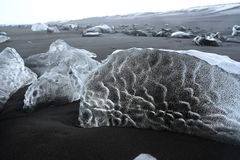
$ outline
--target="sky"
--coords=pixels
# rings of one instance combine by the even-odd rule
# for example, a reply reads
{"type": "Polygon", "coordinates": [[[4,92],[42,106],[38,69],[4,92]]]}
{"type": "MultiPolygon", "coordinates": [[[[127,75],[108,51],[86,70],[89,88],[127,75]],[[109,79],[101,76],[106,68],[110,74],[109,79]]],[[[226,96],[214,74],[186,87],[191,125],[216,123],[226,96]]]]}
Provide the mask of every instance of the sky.
{"type": "Polygon", "coordinates": [[[83,0],[21,0],[0,0],[0,24],[29,24],[33,23],[54,21],[61,20],[70,20],[86,18],[90,17],[103,16],[118,15],[122,15],[131,13],[144,12],[161,12],[173,10],[185,9],[191,7],[209,5],[218,4],[233,3],[240,2],[240,0],[83,0]]]}

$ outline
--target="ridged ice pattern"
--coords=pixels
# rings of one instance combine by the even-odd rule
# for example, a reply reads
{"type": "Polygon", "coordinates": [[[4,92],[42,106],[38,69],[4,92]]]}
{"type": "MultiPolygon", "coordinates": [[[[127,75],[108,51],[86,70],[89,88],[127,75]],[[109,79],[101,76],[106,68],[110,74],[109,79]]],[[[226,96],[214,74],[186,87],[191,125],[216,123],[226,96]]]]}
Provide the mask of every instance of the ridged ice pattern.
{"type": "Polygon", "coordinates": [[[0,110],[3,109],[4,104],[6,103],[10,96],[16,92],[19,89],[27,85],[32,83],[33,81],[37,79],[37,75],[30,70],[29,68],[25,67],[23,59],[20,56],[15,49],[11,48],[5,48],[0,54],[0,110]]]}
{"type": "Polygon", "coordinates": [[[221,68],[215,65],[211,65],[205,61],[190,55],[171,51],[151,49],[141,49],[131,48],[133,49],[123,50],[109,56],[98,69],[89,76],[82,90],[79,112],[79,118],[80,126],[85,128],[105,126],[135,127],[140,128],[150,128],[158,130],[165,130],[201,136],[226,142],[236,143],[240,143],[240,80],[239,75],[226,72],[221,68]]]}

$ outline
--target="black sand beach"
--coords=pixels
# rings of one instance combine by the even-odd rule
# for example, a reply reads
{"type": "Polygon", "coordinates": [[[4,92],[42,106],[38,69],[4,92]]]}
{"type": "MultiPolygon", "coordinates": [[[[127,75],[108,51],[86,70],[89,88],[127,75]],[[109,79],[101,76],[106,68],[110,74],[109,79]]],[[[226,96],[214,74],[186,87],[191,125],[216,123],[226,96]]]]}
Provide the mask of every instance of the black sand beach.
{"type": "MultiPolygon", "coordinates": [[[[193,136],[186,135],[162,131],[158,131],[129,128],[101,128],[85,129],[77,127],[77,122],[79,102],[58,106],[45,106],[38,110],[28,113],[22,111],[24,91],[26,89],[22,89],[13,95],[6,105],[4,110],[0,115],[0,159],[5,160],[18,160],[22,159],[27,160],[43,160],[41,159],[54,160],[78,159],[87,160],[130,160],[142,153],[147,153],[151,154],[160,160],[203,160],[201,159],[235,160],[240,159],[240,146],[236,146],[193,136]]],[[[12,41],[0,44],[0,52],[6,47],[13,47],[24,58],[34,54],[45,52],[48,50],[50,44],[57,39],[62,39],[72,46],[88,50],[97,54],[97,60],[100,61],[104,59],[116,49],[123,49],[132,47],[151,48],[159,48],[179,50],[185,50],[192,49],[226,55],[235,60],[240,61],[240,44],[236,43],[225,43],[220,47],[202,47],[194,45],[191,39],[184,39],[157,37],[140,37],[128,36],[120,33],[114,34],[104,34],[99,37],[81,37],[79,32],[75,31],[66,31],[56,34],[49,34],[41,32],[33,32],[29,29],[13,27],[1,27],[0,30],[7,32],[12,41]]],[[[198,26],[200,23],[205,29],[213,27],[214,32],[221,30],[231,33],[231,29],[227,29],[232,27],[232,23],[239,23],[239,14],[233,16],[224,23],[219,20],[220,26],[215,23],[217,27],[212,26],[211,20],[217,20],[211,16],[194,21],[191,18],[191,24],[198,26]]],[[[159,22],[158,27],[165,23],[159,22]]],[[[227,19],[222,16],[221,19],[227,19]]],[[[148,21],[154,21],[152,18],[148,21]]]]}

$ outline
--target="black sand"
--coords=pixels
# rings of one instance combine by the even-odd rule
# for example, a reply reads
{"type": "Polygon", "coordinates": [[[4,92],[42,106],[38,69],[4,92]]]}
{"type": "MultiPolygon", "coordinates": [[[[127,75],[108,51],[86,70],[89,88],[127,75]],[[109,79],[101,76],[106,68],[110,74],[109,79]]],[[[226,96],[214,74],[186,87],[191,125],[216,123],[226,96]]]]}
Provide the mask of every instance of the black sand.
{"type": "MultiPolygon", "coordinates": [[[[0,115],[0,159],[5,160],[18,160],[22,159],[27,160],[66,160],[70,159],[95,160],[130,160],[142,153],[149,153],[161,160],[198,160],[207,159],[211,160],[215,159],[222,160],[235,160],[240,159],[240,146],[236,146],[197,137],[163,131],[157,131],[128,128],[101,128],[85,129],[77,127],[78,108],[79,102],[60,106],[46,106],[31,113],[25,113],[21,110],[23,103],[24,88],[13,95],[6,105],[4,110],[0,115]]],[[[105,34],[100,37],[81,37],[79,33],[74,31],[62,32],[58,34],[34,33],[27,29],[5,27],[0,29],[7,32],[11,38],[11,41],[0,45],[0,52],[6,47],[14,47],[22,57],[25,58],[31,55],[47,51],[51,43],[57,39],[61,38],[72,46],[79,48],[83,48],[98,54],[97,60],[104,60],[113,50],[133,47],[175,49],[180,50],[193,49],[227,55],[235,60],[240,61],[240,44],[234,43],[225,43],[220,47],[203,47],[195,46],[191,39],[187,39],[143,37],[133,37],[120,34],[105,34]]],[[[211,28],[208,17],[201,25],[207,28],[211,28]]],[[[225,23],[220,29],[224,30],[233,25],[225,23]]]]}

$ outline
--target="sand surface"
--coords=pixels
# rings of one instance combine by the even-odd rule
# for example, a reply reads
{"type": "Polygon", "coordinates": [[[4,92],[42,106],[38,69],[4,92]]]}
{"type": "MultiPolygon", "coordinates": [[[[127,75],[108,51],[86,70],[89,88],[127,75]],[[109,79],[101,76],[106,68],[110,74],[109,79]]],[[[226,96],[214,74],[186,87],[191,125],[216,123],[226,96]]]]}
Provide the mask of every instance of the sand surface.
{"type": "MultiPolygon", "coordinates": [[[[5,109],[0,115],[0,159],[7,160],[18,160],[22,159],[27,160],[40,160],[44,159],[53,160],[65,160],[69,159],[86,160],[130,160],[142,153],[149,153],[161,160],[172,160],[176,159],[181,160],[193,160],[207,159],[211,160],[215,159],[222,160],[240,159],[239,155],[240,151],[240,146],[236,146],[213,141],[197,137],[163,131],[157,131],[129,128],[103,128],[83,129],[77,127],[77,122],[79,102],[58,106],[43,106],[39,109],[31,113],[25,113],[22,111],[24,91],[27,89],[23,88],[11,97],[5,107],[5,109]]],[[[132,47],[173,49],[182,50],[193,49],[227,55],[235,60],[240,61],[240,44],[234,43],[225,43],[220,47],[202,47],[194,45],[191,39],[164,38],[156,37],[136,37],[124,35],[120,33],[114,34],[105,34],[100,37],[81,37],[79,32],[75,31],[67,31],[56,34],[50,34],[39,32],[33,32],[28,29],[9,27],[2,27],[0,30],[7,32],[11,39],[9,42],[0,44],[0,52],[6,47],[14,47],[22,57],[25,58],[31,55],[46,52],[50,44],[57,39],[63,39],[72,46],[85,49],[95,53],[99,56],[96,59],[100,61],[104,59],[116,49],[123,49],[132,47]]],[[[207,18],[200,25],[207,29],[212,28],[211,18],[207,18]]],[[[224,30],[228,33],[231,31],[225,30],[233,25],[224,23],[226,25],[216,28],[224,30]]],[[[197,26],[198,24],[191,19],[191,23],[197,26]]]]}

